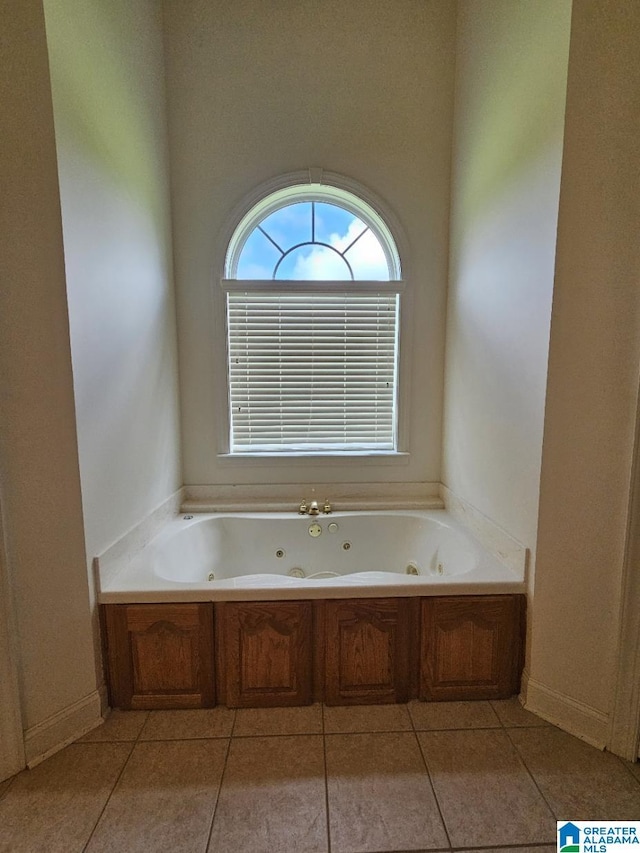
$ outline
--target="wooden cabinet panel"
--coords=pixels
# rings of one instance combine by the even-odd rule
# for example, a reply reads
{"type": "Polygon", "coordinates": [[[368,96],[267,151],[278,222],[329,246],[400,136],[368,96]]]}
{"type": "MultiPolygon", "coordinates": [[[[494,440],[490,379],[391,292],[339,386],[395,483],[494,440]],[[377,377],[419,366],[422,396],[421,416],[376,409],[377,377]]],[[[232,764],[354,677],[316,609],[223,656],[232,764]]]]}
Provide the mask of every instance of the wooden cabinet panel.
{"type": "Polygon", "coordinates": [[[225,660],[224,685],[222,689],[228,707],[262,707],[309,704],[312,700],[312,602],[292,601],[291,602],[227,603],[217,606],[218,633],[225,660]]]}
{"type": "Polygon", "coordinates": [[[505,698],[514,694],[519,688],[524,597],[516,595],[437,597],[422,599],[422,620],[420,698],[428,700],[443,700],[505,698]]]}
{"type": "Polygon", "coordinates": [[[232,707],[261,707],[309,704],[313,699],[335,705],[402,702],[417,696],[428,701],[503,698],[517,693],[521,673],[525,598],[518,595],[473,596],[266,602],[216,603],[216,661],[214,665],[213,603],[103,605],[111,705],[125,709],[149,709],[210,707],[217,700],[232,707]]]}
{"type": "Polygon", "coordinates": [[[391,599],[366,599],[327,601],[325,607],[326,634],[325,649],[325,701],[329,704],[356,704],[402,702],[408,698],[408,675],[409,605],[406,599],[395,598],[391,599]]]}
{"type": "Polygon", "coordinates": [[[192,708],[215,705],[213,646],[213,609],[211,604],[132,604],[132,605],[104,605],[111,704],[115,707],[126,709],[192,708]]]}

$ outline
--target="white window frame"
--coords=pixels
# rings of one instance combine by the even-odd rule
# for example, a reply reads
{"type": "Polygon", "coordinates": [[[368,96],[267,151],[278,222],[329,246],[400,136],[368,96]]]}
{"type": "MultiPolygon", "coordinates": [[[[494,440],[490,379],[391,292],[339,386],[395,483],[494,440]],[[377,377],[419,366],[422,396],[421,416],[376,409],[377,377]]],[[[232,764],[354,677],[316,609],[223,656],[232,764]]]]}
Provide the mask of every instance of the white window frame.
{"type": "MultiPolygon", "coordinates": [[[[218,460],[256,465],[277,465],[279,461],[302,464],[331,459],[342,464],[408,464],[409,458],[410,359],[412,332],[411,292],[400,274],[407,270],[406,245],[402,231],[394,215],[378,197],[356,181],[319,169],[311,169],[283,176],[259,186],[244,199],[230,219],[232,224],[225,232],[220,250],[225,262],[214,291],[214,309],[216,322],[215,357],[221,367],[216,385],[218,460]],[[306,201],[333,203],[352,213],[368,225],[379,240],[394,278],[375,282],[300,282],[306,286],[333,288],[360,286],[381,288],[385,285],[401,295],[398,319],[398,340],[396,406],[396,450],[303,451],[247,452],[229,452],[230,422],[228,371],[226,291],[238,288],[250,289],[253,282],[235,278],[239,255],[246,239],[260,221],[274,211],[288,204],[306,201]]],[[[258,284],[281,290],[294,281],[262,281],[258,284]]]]}

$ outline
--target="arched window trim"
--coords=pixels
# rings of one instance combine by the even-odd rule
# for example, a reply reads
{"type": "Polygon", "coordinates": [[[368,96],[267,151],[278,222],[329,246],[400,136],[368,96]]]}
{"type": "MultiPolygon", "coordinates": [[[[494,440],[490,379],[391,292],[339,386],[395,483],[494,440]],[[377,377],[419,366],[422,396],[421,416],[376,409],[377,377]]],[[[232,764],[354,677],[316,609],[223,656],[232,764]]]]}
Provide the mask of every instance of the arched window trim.
{"type": "Polygon", "coordinates": [[[389,280],[402,280],[401,261],[394,236],[383,218],[372,205],[352,191],[332,184],[314,183],[290,185],[273,191],[251,206],[239,222],[230,238],[225,259],[224,279],[236,279],[239,259],[247,240],[262,221],[272,214],[292,204],[311,202],[334,204],[348,211],[361,220],[372,232],[378,240],[384,253],[389,272],[389,280]]]}

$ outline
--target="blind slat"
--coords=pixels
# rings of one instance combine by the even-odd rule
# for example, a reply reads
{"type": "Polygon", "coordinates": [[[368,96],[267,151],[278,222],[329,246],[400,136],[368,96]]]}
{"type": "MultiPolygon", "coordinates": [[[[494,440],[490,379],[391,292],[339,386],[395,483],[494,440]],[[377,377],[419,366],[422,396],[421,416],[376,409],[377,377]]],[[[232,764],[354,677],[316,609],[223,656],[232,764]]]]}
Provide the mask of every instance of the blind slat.
{"type": "Polygon", "coordinates": [[[307,449],[330,450],[390,450],[395,448],[398,294],[364,288],[362,292],[324,292],[307,287],[307,292],[284,293],[233,289],[227,293],[231,452],[241,452],[307,449]]]}

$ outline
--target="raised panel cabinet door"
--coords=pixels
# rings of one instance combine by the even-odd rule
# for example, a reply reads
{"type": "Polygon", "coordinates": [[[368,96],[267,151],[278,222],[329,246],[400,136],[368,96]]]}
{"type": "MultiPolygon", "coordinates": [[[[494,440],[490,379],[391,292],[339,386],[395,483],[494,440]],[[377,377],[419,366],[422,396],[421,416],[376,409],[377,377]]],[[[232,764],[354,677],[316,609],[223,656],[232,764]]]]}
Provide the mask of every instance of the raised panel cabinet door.
{"type": "Polygon", "coordinates": [[[499,595],[495,596],[436,597],[424,598],[422,604],[421,666],[420,675],[420,698],[427,700],[452,700],[506,698],[518,692],[521,669],[522,627],[524,609],[524,597],[519,595],[499,595]]]}
{"type": "Polygon", "coordinates": [[[215,705],[215,690],[213,644],[213,608],[211,604],[156,604],[104,605],[111,705],[125,709],[157,709],[209,707],[215,705]]]}
{"type": "Polygon", "coordinates": [[[226,704],[231,707],[267,707],[311,704],[312,697],[312,604],[306,601],[225,603],[219,610],[225,661],[224,690],[226,704]]]}
{"type": "Polygon", "coordinates": [[[405,702],[408,698],[409,678],[409,664],[410,608],[406,598],[370,599],[327,601],[325,607],[326,632],[325,649],[325,702],[334,705],[405,702]]]}

